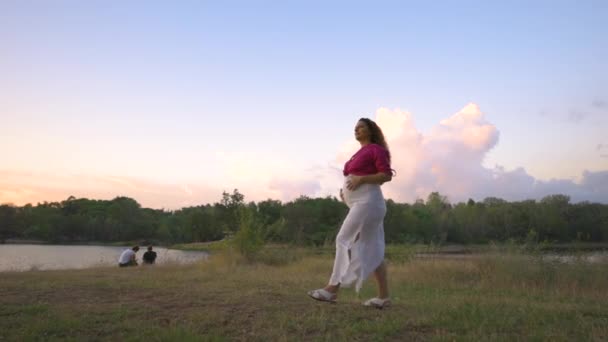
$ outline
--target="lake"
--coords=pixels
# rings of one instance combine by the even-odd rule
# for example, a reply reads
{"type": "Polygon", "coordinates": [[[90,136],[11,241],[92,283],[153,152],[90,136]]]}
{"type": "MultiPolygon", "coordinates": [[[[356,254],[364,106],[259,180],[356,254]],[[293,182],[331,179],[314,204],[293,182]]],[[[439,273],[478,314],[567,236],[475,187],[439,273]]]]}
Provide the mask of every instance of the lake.
{"type": "MultiPolygon", "coordinates": [[[[46,270],[71,269],[78,269],[105,266],[117,266],[119,256],[123,250],[131,247],[66,245],[54,245],[9,244],[0,246],[0,272],[11,271],[46,270]]],[[[208,253],[198,251],[184,251],[157,247],[153,247],[157,254],[156,264],[175,263],[185,264],[207,259],[208,253]]],[[[142,247],[137,253],[137,258],[140,263],[147,247],[142,247]]]]}
{"type": "MultiPolygon", "coordinates": [[[[522,256],[533,258],[547,262],[570,264],[579,263],[579,262],[595,264],[608,264],[608,251],[591,251],[593,252],[565,253],[546,252],[534,255],[532,254],[519,254],[522,256]]],[[[416,253],[415,257],[429,260],[438,259],[443,259],[462,260],[482,258],[492,253],[416,253]]],[[[500,253],[493,255],[501,255],[500,253]]]]}

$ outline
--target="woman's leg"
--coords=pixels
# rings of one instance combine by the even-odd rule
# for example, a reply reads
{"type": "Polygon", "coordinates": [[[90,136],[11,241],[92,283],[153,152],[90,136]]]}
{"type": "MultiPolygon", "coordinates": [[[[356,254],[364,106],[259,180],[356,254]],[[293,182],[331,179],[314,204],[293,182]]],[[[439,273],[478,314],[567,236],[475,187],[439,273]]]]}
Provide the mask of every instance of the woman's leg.
{"type": "Polygon", "coordinates": [[[377,282],[378,290],[378,298],[383,299],[385,299],[389,297],[388,287],[387,274],[387,270],[384,260],[376,269],[374,272],[374,275],[377,282]]]}
{"type": "Polygon", "coordinates": [[[332,293],[336,293],[338,292],[340,287],[340,283],[336,284],[338,285],[329,285],[329,284],[325,287],[323,288],[327,291],[332,293]]]}

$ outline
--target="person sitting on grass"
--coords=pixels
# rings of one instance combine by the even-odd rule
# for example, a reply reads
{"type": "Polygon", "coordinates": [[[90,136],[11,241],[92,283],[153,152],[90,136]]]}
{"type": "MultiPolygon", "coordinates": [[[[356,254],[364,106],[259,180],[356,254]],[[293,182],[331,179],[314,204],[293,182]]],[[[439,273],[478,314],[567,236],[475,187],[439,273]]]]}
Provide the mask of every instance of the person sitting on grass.
{"type": "Polygon", "coordinates": [[[122,252],[119,258],[119,267],[137,266],[138,265],[136,257],[136,253],[139,249],[139,246],[135,246],[130,249],[127,249],[122,252]]]}
{"type": "Polygon", "coordinates": [[[145,252],[143,256],[143,260],[144,264],[154,264],[157,256],[157,253],[152,250],[153,248],[152,246],[148,246],[147,251],[148,252],[145,252]]]}

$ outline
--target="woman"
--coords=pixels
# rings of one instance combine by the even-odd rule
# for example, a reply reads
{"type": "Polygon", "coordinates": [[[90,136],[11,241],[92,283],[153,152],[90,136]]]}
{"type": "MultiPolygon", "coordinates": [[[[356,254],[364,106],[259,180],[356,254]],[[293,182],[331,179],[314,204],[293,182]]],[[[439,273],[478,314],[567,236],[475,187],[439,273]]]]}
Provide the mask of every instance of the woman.
{"type": "Polygon", "coordinates": [[[336,253],[332,275],[326,287],[308,292],[309,296],[316,300],[331,302],[335,302],[341,285],[347,286],[355,282],[356,292],[360,290],[362,283],[370,274],[374,273],[378,288],[378,297],[366,301],[363,305],[381,308],[390,305],[387,281],[387,273],[384,261],[384,249],[385,245],[383,224],[386,208],[380,185],[392,179],[392,170],[390,166],[390,153],[381,130],[375,122],[366,118],[360,118],[355,127],[355,137],[362,146],[345,165],[343,173],[346,178],[344,186],[340,191],[341,199],[349,206],[349,211],[336,238],[336,253]]]}

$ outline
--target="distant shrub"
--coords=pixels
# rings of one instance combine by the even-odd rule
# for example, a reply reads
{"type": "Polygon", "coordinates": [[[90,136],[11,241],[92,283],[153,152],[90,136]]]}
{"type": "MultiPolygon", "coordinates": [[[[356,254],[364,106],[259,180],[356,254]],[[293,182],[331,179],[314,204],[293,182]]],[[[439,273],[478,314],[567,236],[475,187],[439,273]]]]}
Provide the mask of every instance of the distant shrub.
{"type": "Polygon", "coordinates": [[[264,245],[264,241],[262,235],[259,222],[256,221],[255,216],[251,209],[242,206],[239,211],[239,228],[232,240],[233,245],[237,252],[243,256],[247,261],[254,261],[257,255],[264,245]]]}

